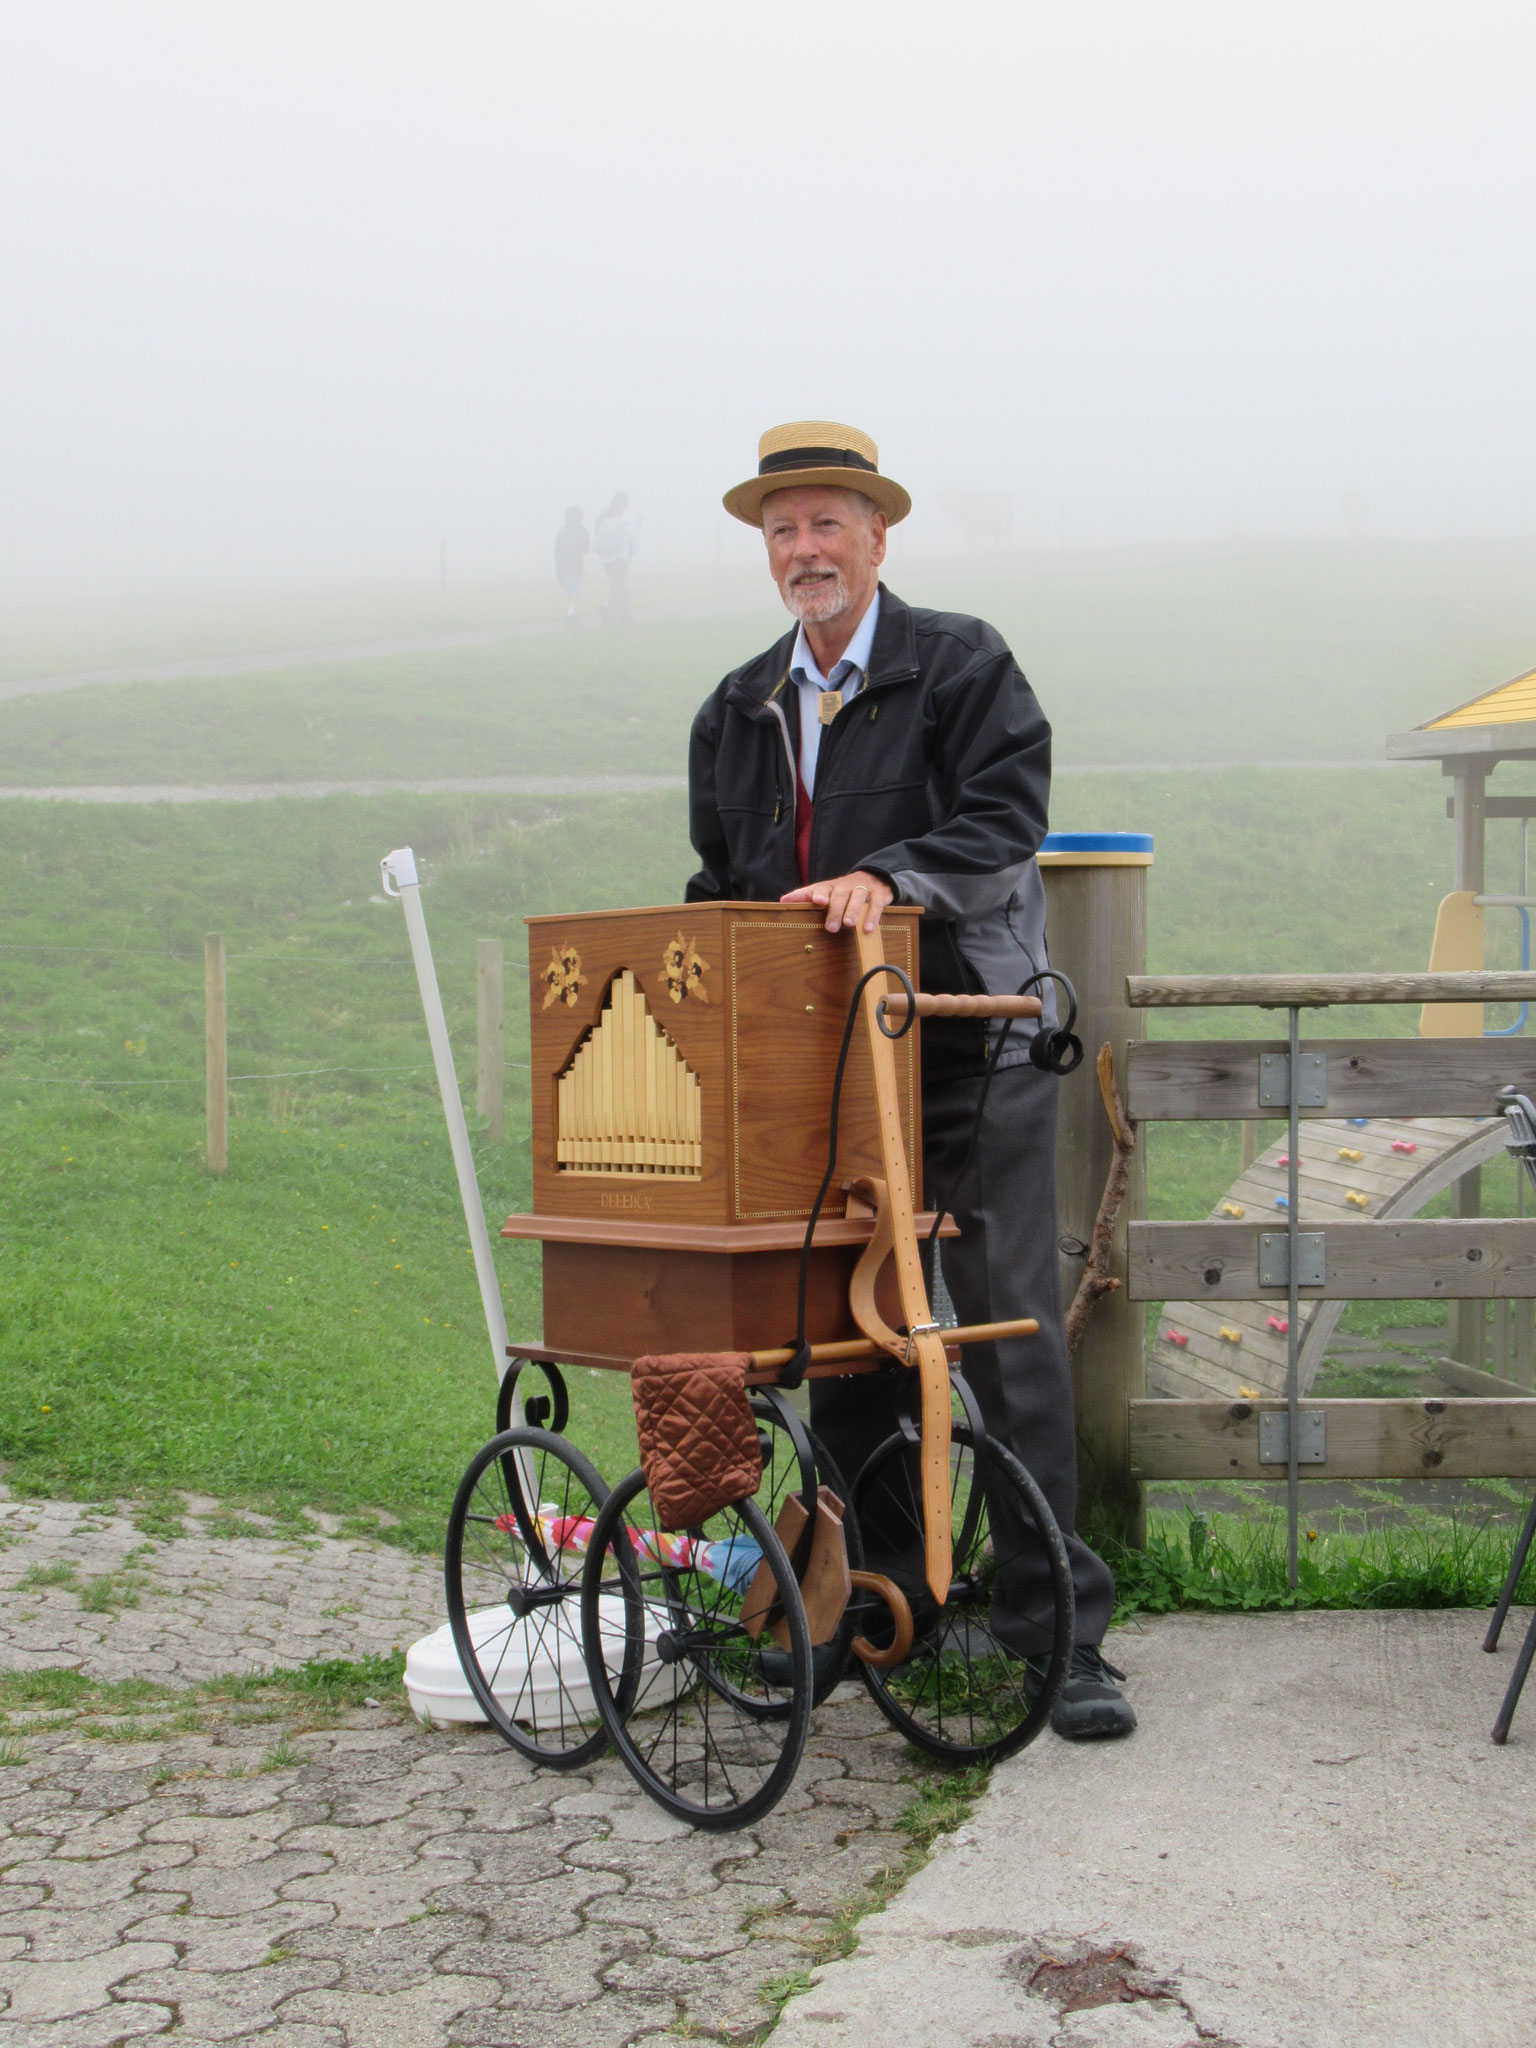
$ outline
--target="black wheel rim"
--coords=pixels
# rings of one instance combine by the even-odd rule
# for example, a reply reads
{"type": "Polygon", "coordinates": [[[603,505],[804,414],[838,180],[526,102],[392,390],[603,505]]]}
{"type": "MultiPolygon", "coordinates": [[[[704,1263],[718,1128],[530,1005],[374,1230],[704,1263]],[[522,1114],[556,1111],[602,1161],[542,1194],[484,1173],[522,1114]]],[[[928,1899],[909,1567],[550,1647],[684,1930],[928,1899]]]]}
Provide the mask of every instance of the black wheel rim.
{"type": "MultiPolygon", "coordinates": [[[[865,1681],[882,1712],[910,1741],[930,1755],[958,1764],[996,1760],[1024,1748],[1043,1729],[1068,1670],[1073,1640],[1074,1600],[1067,1549],[1040,1489],[1015,1457],[993,1441],[985,1446],[986,1487],[977,1478],[976,1440],[967,1424],[953,1429],[950,1456],[952,1525],[955,1543],[949,1596],[940,1607],[922,1583],[923,1528],[919,1448],[903,1435],[893,1436],[871,1456],[854,1486],[861,1526],[902,1541],[898,1577],[912,1601],[916,1629],[912,1654],[890,1672],[864,1665],[865,1681]],[[1039,1625],[1047,1632],[1027,1662],[998,1635],[991,1614],[999,1584],[1022,1580],[1045,1589],[1050,1618],[1039,1625]]],[[[855,1594],[855,1621],[877,1646],[891,1638],[888,1611],[872,1596],[855,1594]]],[[[870,1569],[885,1569],[876,1554],[870,1569]]]]}
{"type": "Polygon", "coordinates": [[[577,1768],[606,1747],[606,1732],[587,1675],[581,1627],[580,1588],[588,1541],[608,1491],[591,1463],[560,1435],[521,1427],[501,1433],[480,1451],[463,1476],[450,1516],[445,1552],[446,1596],[453,1639],[466,1680],[482,1712],[504,1740],[532,1760],[559,1768],[577,1768]]]}
{"type": "Polygon", "coordinates": [[[582,1610],[588,1663],[601,1716],[619,1754],[642,1787],[670,1813],[700,1828],[725,1829],[746,1825],[771,1809],[791,1781],[803,1750],[811,1706],[810,1651],[803,1606],[782,1546],[755,1500],[735,1502],[698,1532],[658,1540],[642,1472],[637,1471],[615,1488],[599,1517],[583,1577],[582,1610]],[[762,1657],[753,1625],[778,1615],[783,1657],[762,1657]],[[623,1612],[628,1632],[622,1655],[611,1637],[611,1616],[623,1612]],[[764,1561],[781,1592],[770,1602],[755,1567],[764,1561]]]}

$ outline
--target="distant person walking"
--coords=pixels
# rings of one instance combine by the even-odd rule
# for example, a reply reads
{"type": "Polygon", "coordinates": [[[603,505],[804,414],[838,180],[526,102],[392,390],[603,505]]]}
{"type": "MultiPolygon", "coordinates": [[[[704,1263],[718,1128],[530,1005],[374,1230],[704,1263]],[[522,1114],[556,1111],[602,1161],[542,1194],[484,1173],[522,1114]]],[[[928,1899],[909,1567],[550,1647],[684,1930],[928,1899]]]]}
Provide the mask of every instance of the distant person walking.
{"type": "Polygon", "coordinates": [[[628,511],[629,503],[626,493],[618,492],[605,510],[598,515],[594,530],[594,549],[607,577],[608,597],[604,612],[605,620],[611,624],[626,623],[630,617],[629,566],[637,550],[638,519],[628,511]]]}
{"type": "Polygon", "coordinates": [[[584,558],[592,547],[580,506],[571,506],[566,512],[564,525],[557,531],[555,542],[555,576],[567,596],[567,622],[575,625],[584,582],[584,558]]]}

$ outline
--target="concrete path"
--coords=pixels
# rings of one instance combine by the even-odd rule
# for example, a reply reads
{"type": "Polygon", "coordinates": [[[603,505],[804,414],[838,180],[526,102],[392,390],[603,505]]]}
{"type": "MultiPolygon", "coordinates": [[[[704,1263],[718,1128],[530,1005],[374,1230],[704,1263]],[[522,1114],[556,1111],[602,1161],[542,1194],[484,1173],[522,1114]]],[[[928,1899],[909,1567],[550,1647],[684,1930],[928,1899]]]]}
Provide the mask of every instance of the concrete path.
{"type": "Polygon", "coordinates": [[[209,1692],[209,1677],[403,1645],[441,1619],[438,1567],[329,1523],[283,1532],[193,1498],[180,1526],[122,1509],[0,1499],[0,2048],[105,2048],[146,2038],[307,2048],[658,2048],[681,2037],[758,2043],[789,1993],[773,2048],[1466,2048],[1512,2048],[1536,2038],[1536,1692],[1502,1752],[1487,1737],[1525,1613],[1498,1659],[1481,1655],[1482,1613],[1168,1618],[1115,1635],[1143,1726],[1111,1748],[1071,1748],[1050,1736],[996,1773],[973,1818],[884,1910],[859,1923],[857,1951],[841,1962],[840,1909],[889,1887],[908,1846],[897,1820],[924,1769],[850,1685],[818,1714],[796,1786],[769,1820],[737,1836],[691,1836],[642,1799],[611,1757],[572,1777],[533,1770],[482,1729],[420,1729],[394,1697],[334,1714],[209,1692]],[[40,1708],[15,1689],[63,1665],[92,1680],[150,1677],[176,1689],[149,1701],[101,1691],[40,1708]]]}
{"type": "Polygon", "coordinates": [[[1472,1612],[1168,1618],[1113,1638],[1113,1656],[1129,1668],[1142,1728],[1130,1741],[1104,1750],[1046,1741],[998,1771],[971,1824],[939,1844],[934,1860],[884,1913],[864,1923],[860,1948],[789,2005],[773,2044],[780,2048],[1221,2048],[1518,2048],[1536,2036],[1536,1688],[1502,1751],[1487,1736],[1528,1612],[1517,1609],[1505,1653],[1490,1659],[1479,1649],[1487,1615],[1472,1612]]]}
{"type": "MultiPolygon", "coordinates": [[[[113,804],[240,802],[325,798],[339,795],[474,794],[551,796],[628,795],[686,790],[684,775],[486,776],[478,778],[321,780],[256,783],[190,783],[147,785],[0,785],[0,801],[13,800],[113,804]]],[[[1056,778],[1095,774],[1208,774],[1254,764],[1250,762],[1157,764],[1129,763],[1057,765],[1056,778]]],[[[1370,762],[1273,763],[1282,767],[1353,768],[1386,765],[1370,762]]]]}
{"type": "Polygon", "coordinates": [[[98,804],[177,804],[321,799],[340,795],[375,796],[429,794],[484,794],[559,797],[594,795],[622,796],[686,790],[686,775],[614,775],[575,776],[555,775],[441,779],[296,781],[292,782],[125,785],[0,786],[0,799],[98,804]]]}

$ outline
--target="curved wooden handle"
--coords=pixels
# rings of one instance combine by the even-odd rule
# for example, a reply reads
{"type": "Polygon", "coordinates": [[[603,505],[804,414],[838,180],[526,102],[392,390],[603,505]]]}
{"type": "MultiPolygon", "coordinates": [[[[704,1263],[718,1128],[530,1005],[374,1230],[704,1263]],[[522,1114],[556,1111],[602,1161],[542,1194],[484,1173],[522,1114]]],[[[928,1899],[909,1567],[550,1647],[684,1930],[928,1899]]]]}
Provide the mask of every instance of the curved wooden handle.
{"type": "Polygon", "coordinates": [[[850,1571],[850,1582],[855,1589],[875,1593],[891,1610],[894,1626],[893,1642],[884,1649],[878,1649],[863,1636],[856,1636],[851,1643],[852,1652],[863,1662],[877,1669],[890,1669],[904,1662],[910,1654],[914,1630],[912,1612],[906,1596],[895,1582],[881,1575],[864,1571],[850,1571]]]}
{"type": "MultiPolygon", "coordinates": [[[[917,993],[915,1000],[917,1017],[1034,1018],[1042,1014],[1042,1003],[1038,997],[1013,995],[970,995],[931,993],[917,993]]],[[[882,998],[887,1015],[898,1021],[907,1015],[907,998],[904,991],[898,990],[882,998]]]]}

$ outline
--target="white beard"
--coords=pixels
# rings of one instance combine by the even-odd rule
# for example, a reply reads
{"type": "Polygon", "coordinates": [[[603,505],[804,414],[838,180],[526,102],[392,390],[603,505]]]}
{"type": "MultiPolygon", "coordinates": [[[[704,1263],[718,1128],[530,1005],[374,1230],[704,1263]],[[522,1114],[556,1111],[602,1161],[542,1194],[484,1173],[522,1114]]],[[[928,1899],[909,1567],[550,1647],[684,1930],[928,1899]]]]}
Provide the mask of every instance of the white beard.
{"type": "Polygon", "coordinates": [[[783,593],[786,608],[803,624],[826,624],[842,615],[851,606],[852,598],[846,578],[841,571],[836,571],[831,582],[819,582],[787,585],[783,593]]]}

